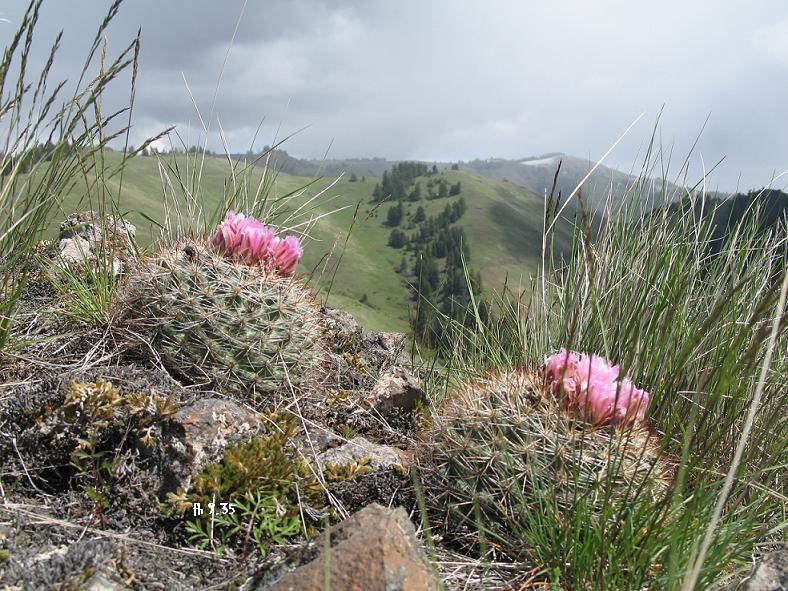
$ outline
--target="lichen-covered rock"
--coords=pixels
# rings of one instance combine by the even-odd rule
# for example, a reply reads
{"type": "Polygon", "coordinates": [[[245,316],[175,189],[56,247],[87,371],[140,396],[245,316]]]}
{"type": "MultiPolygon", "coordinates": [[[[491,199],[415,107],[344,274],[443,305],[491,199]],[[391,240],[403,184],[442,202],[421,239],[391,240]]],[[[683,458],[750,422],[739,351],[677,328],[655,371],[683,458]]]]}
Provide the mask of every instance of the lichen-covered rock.
{"type": "Polygon", "coordinates": [[[406,369],[401,367],[395,367],[384,372],[365,400],[370,410],[384,417],[390,417],[394,415],[408,415],[420,407],[427,407],[428,399],[418,379],[406,369]]]}
{"type": "Polygon", "coordinates": [[[99,213],[92,211],[85,211],[69,215],[60,225],[60,238],[71,238],[77,236],[88,241],[92,249],[99,246],[103,239],[122,240],[128,243],[136,236],[136,227],[126,220],[118,219],[108,214],[102,221],[99,213]]]}
{"type": "Polygon", "coordinates": [[[324,467],[329,465],[344,466],[354,462],[358,463],[362,461],[373,470],[380,470],[394,468],[405,470],[410,466],[413,460],[412,453],[391,446],[377,444],[369,441],[363,437],[358,436],[338,447],[327,450],[318,456],[319,464],[324,467]]]}
{"type": "Polygon", "coordinates": [[[208,464],[220,461],[226,448],[230,445],[249,439],[260,431],[260,421],[256,413],[230,400],[215,398],[203,398],[179,410],[171,419],[165,438],[164,449],[164,480],[161,493],[173,492],[179,488],[188,489],[193,475],[208,464]]]}
{"type": "Polygon", "coordinates": [[[95,265],[100,256],[111,263],[111,270],[115,276],[122,272],[124,264],[134,260],[133,242],[136,232],[135,226],[129,222],[108,214],[103,218],[95,211],[86,211],[69,215],[60,225],[59,244],[59,260],[68,265],[95,265]]]}
{"type": "Polygon", "coordinates": [[[371,389],[385,370],[396,366],[408,366],[408,360],[402,355],[406,337],[403,333],[381,332],[371,332],[365,333],[361,327],[349,313],[338,309],[324,308],[323,313],[325,317],[326,335],[330,348],[329,360],[333,370],[333,378],[332,386],[339,389],[363,391],[371,389]]]}
{"type": "Polygon", "coordinates": [[[327,578],[333,591],[429,591],[439,587],[426,556],[415,535],[415,529],[403,508],[389,509],[373,503],[321,535],[313,546],[321,552],[315,559],[286,575],[269,587],[267,591],[324,591],[327,578]],[[323,555],[325,535],[329,535],[330,557],[323,555]]]}
{"type": "Polygon", "coordinates": [[[74,237],[61,239],[59,243],[60,256],[65,263],[70,264],[78,264],[88,259],[94,258],[91,252],[91,248],[88,241],[80,237],[74,237]]]}

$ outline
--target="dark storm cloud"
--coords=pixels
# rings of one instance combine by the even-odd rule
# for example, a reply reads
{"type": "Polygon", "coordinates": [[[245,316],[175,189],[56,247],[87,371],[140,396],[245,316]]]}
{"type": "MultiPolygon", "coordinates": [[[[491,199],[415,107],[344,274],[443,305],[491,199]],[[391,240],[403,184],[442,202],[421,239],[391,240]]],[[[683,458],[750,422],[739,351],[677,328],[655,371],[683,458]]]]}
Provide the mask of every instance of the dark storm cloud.
{"type": "MultiPolygon", "coordinates": [[[[660,137],[665,150],[673,148],[675,161],[682,160],[707,116],[711,116],[692,162],[696,172],[727,156],[711,184],[727,190],[757,186],[788,167],[788,7],[780,0],[755,2],[667,1],[646,4],[622,1],[549,3],[511,0],[495,2],[248,1],[222,77],[212,129],[220,122],[232,150],[246,150],[260,121],[265,117],[260,143],[271,143],[281,122],[280,137],[306,125],[311,127],[285,145],[292,154],[318,158],[333,141],[330,156],[386,156],[390,158],[457,159],[527,156],[556,150],[596,160],[640,113],[647,114],[611,156],[610,162],[628,170],[649,138],[651,126],[664,103],[660,137]]],[[[217,82],[243,1],[127,0],[109,33],[111,48],[118,49],[141,27],[143,38],[134,141],[174,123],[187,144],[200,142],[200,127],[184,78],[204,118],[209,114],[217,82]]],[[[42,42],[63,27],[66,37],[58,71],[73,77],[107,5],[87,0],[46,2],[40,30],[42,42]]],[[[6,39],[21,15],[20,2],[0,2],[0,34],[6,39]]],[[[219,149],[221,139],[213,132],[208,144],[219,149]]]]}

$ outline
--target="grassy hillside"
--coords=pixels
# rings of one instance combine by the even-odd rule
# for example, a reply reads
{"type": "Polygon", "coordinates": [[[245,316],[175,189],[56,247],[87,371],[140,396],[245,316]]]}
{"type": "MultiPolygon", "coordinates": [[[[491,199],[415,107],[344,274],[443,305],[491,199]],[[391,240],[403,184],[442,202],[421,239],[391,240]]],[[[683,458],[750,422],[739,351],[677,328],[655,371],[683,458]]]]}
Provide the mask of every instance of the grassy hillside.
{"type": "MultiPolygon", "coordinates": [[[[369,177],[353,182],[344,178],[331,187],[332,179],[312,179],[279,173],[274,180],[269,174],[271,197],[280,197],[312,183],[294,203],[303,202],[319,192],[326,190],[316,202],[312,215],[334,212],[316,222],[305,242],[305,253],[301,274],[312,273],[311,281],[328,299],[328,303],[349,310],[365,325],[373,329],[405,331],[408,326],[408,293],[406,279],[396,273],[404,251],[387,246],[390,229],[385,224],[389,203],[369,204],[370,197],[377,179],[369,177]]],[[[468,210],[457,223],[464,228],[471,250],[470,266],[481,273],[486,288],[500,288],[507,279],[510,286],[517,286],[535,272],[541,250],[543,200],[518,186],[464,171],[440,172],[449,183],[461,182],[462,190],[458,196],[405,204],[406,215],[401,227],[406,233],[414,229],[410,219],[418,206],[424,207],[427,215],[437,215],[449,203],[463,197],[468,210]]],[[[165,158],[161,163],[156,157],[137,157],[128,162],[123,174],[107,179],[103,184],[110,195],[117,195],[120,187],[119,207],[138,228],[138,239],[142,245],[147,245],[158,237],[158,228],[145,217],[161,221],[165,214],[165,192],[162,184],[168,185],[167,195],[185,193],[177,187],[175,167],[189,186],[197,186],[194,155],[165,158]]],[[[196,199],[203,200],[209,208],[215,207],[232,188],[229,162],[225,158],[207,157],[204,163],[196,199]]],[[[55,235],[57,222],[70,212],[96,207],[102,191],[83,182],[74,186],[50,228],[50,236],[55,235]]],[[[570,235],[567,223],[562,223],[556,233],[556,247],[561,252],[567,248],[570,235]]],[[[262,169],[257,166],[246,177],[251,192],[260,181],[262,169]]],[[[119,164],[121,156],[117,153],[106,153],[109,165],[119,164]]]]}

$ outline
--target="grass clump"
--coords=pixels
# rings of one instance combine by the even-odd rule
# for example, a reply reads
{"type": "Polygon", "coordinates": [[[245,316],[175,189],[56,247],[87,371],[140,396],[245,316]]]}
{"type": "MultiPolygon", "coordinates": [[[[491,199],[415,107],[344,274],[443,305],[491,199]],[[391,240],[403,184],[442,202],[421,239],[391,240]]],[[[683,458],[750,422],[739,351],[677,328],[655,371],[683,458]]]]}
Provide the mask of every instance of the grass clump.
{"type": "MultiPolygon", "coordinates": [[[[62,199],[81,177],[86,179],[92,173],[103,176],[104,172],[101,156],[107,143],[124,136],[129,125],[115,125],[129,109],[121,109],[107,117],[101,114],[100,103],[111,83],[129,69],[136,70],[139,42],[138,37],[109,62],[101,50],[105,32],[118,10],[119,2],[114,2],[97,31],[73,94],[66,95],[66,82],[52,82],[51,75],[61,43],[61,33],[55,40],[39,73],[30,71],[34,33],[40,14],[41,0],[32,0],[23,16],[19,28],[11,37],[0,60],[0,121],[3,132],[0,147],[0,350],[9,346],[17,305],[32,267],[28,258],[62,199]]],[[[125,165],[125,157],[112,173],[117,174],[125,165]]]]}

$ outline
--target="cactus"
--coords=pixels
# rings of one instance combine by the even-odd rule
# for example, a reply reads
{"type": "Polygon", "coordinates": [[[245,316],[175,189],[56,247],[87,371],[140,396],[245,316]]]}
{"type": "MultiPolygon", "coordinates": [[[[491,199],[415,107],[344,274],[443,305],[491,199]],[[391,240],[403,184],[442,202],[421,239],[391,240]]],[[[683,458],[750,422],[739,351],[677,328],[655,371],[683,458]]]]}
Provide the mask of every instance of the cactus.
{"type": "Polygon", "coordinates": [[[231,394],[277,404],[276,393],[285,394],[290,384],[297,387],[316,375],[322,350],[322,316],[311,292],[296,279],[225,257],[207,243],[199,240],[185,240],[167,247],[146,261],[129,281],[123,301],[123,306],[134,325],[147,335],[169,369],[194,382],[206,381],[216,388],[231,394]]]}
{"type": "Polygon", "coordinates": [[[533,521],[533,511],[553,511],[560,523],[580,502],[591,519],[607,518],[642,501],[654,501],[667,489],[669,473],[665,462],[659,456],[654,436],[641,426],[618,427],[589,425],[561,408],[540,374],[516,370],[502,373],[491,373],[480,379],[464,383],[449,395],[437,412],[434,423],[423,433],[420,457],[426,502],[433,513],[433,522],[446,523],[446,536],[478,542],[480,526],[487,530],[510,556],[522,558],[526,550],[522,534],[533,521]]]}

